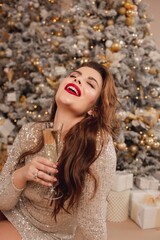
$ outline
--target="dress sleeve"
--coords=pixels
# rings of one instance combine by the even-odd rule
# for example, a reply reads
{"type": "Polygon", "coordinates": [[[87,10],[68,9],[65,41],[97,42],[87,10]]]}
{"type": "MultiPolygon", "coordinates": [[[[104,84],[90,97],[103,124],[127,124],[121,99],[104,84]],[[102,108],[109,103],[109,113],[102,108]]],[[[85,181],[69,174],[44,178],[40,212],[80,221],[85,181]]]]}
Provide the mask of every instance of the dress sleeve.
{"type": "Polygon", "coordinates": [[[93,198],[94,183],[92,178],[88,175],[85,181],[85,186],[79,203],[77,217],[77,227],[74,240],[106,240],[107,238],[106,214],[107,208],[107,197],[111,188],[112,181],[116,170],[116,155],[114,146],[111,136],[108,142],[104,147],[98,159],[93,163],[91,168],[98,181],[98,185],[97,190],[93,198]]]}
{"type": "Polygon", "coordinates": [[[16,204],[18,201],[19,197],[21,194],[23,190],[19,190],[15,188],[12,182],[12,174],[14,167],[17,162],[17,159],[24,150],[25,150],[24,143],[26,141],[28,129],[30,128],[31,123],[27,123],[22,127],[17,136],[8,155],[10,155],[9,156],[0,174],[0,210],[9,210],[13,208],[16,204]]]}

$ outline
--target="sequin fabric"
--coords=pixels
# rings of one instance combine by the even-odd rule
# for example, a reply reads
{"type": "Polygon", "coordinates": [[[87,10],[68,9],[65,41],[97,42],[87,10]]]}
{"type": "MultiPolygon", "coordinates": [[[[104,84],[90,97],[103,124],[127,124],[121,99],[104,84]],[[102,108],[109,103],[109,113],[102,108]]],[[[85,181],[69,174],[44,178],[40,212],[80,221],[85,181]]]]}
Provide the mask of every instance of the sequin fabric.
{"type": "MultiPolygon", "coordinates": [[[[73,209],[70,214],[69,214],[62,210],[59,214],[56,223],[52,215],[52,207],[48,203],[47,192],[48,194],[48,189],[41,185],[33,182],[29,182],[23,191],[17,191],[13,186],[11,176],[18,157],[21,153],[31,148],[37,144],[37,140],[41,135],[44,127],[44,123],[28,123],[22,127],[14,142],[12,149],[10,150],[9,157],[0,175],[0,209],[12,224],[13,224],[20,234],[23,240],[33,239],[36,240],[101,240],[107,240],[106,214],[107,202],[107,197],[109,193],[116,166],[116,154],[111,136],[108,142],[104,145],[101,153],[97,160],[91,165],[91,169],[98,181],[98,187],[96,193],[92,199],[93,194],[94,183],[92,178],[88,175],[86,176],[85,185],[78,207],[73,209]]],[[[26,162],[31,160],[34,155],[26,157],[26,162]]],[[[97,146],[100,146],[100,139],[98,136],[97,141],[97,146]]],[[[41,155],[45,154],[43,149],[37,154],[41,155]]]]}

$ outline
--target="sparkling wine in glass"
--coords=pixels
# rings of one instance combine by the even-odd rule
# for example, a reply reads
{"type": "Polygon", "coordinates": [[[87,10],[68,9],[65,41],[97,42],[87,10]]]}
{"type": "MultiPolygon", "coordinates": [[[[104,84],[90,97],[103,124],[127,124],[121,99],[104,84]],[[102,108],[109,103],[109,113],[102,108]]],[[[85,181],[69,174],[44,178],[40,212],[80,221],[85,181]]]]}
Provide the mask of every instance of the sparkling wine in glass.
{"type": "MultiPolygon", "coordinates": [[[[47,128],[44,130],[43,131],[44,143],[45,153],[48,160],[54,163],[57,163],[59,157],[60,149],[61,136],[62,126],[57,130],[53,130],[53,128],[47,128]]],[[[52,203],[54,199],[55,200],[61,198],[63,195],[61,191],[57,189],[58,184],[59,184],[57,179],[57,182],[52,185],[49,190],[50,194],[51,202],[52,203]]]]}

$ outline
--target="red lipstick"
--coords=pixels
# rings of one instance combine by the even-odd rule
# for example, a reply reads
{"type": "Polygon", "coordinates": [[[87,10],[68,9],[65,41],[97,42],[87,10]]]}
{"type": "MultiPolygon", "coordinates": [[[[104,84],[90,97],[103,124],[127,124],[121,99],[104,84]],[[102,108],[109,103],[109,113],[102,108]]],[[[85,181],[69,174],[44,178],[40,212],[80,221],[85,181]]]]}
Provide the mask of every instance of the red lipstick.
{"type": "Polygon", "coordinates": [[[69,93],[79,97],[80,95],[81,97],[81,92],[80,88],[76,85],[72,83],[70,83],[66,85],[65,90],[69,93]]]}

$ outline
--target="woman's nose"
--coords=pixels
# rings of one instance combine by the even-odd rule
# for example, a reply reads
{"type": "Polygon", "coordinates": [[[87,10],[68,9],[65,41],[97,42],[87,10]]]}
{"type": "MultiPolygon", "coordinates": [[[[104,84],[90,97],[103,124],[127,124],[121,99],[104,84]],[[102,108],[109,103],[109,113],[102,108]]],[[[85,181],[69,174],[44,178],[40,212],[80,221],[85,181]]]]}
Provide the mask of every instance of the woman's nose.
{"type": "Polygon", "coordinates": [[[80,85],[81,85],[81,81],[80,78],[75,78],[74,81],[75,82],[79,84],[80,85]]]}

